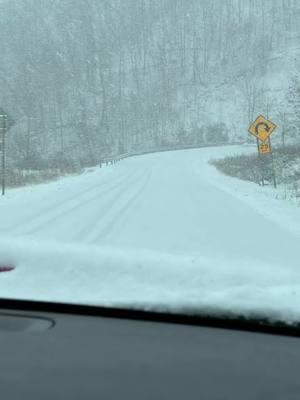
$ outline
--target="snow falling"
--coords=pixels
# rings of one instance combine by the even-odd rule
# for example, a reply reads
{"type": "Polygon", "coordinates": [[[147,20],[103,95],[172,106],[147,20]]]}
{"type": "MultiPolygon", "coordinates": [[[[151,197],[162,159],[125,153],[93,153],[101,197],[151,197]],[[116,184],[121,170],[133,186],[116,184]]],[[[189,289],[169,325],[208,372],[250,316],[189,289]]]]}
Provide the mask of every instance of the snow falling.
{"type": "Polygon", "coordinates": [[[300,267],[299,262],[300,208],[298,202],[300,154],[300,97],[300,9],[298,1],[230,0],[8,0],[0,2],[1,65],[0,70],[0,108],[7,111],[9,127],[5,139],[5,175],[7,191],[0,199],[0,270],[0,297],[66,302],[191,313],[223,313],[262,317],[293,323],[300,320],[300,267]],[[251,161],[256,153],[256,141],[247,132],[249,125],[260,113],[278,125],[272,136],[278,187],[274,190],[265,174],[266,187],[258,186],[259,165],[252,170],[251,161]]]}

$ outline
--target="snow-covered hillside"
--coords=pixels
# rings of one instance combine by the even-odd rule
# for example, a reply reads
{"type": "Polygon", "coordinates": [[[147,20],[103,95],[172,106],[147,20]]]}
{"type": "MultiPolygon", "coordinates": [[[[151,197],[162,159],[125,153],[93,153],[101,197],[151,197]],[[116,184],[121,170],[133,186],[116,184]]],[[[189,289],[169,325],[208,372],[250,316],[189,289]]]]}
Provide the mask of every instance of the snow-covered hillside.
{"type": "Polygon", "coordinates": [[[54,0],[50,1],[17,0],[0,4],[0,51],[2,56],[0,72],[1,91],[0,98],[1,107],[14,117],[17,123],[8,136],[8,160],[11,166],[22,168],[75,168],[95,164],[102,155],[133,150],[151,149],[174,143],[190,144],[221,141],[231,137],[247,138],[248,123],[258,113],[269,115],[279,126],[278,135],[283,124],[281,114],[290,113],[293,108],[285,98],[290,79],[299,68],[297,61],[299,54],[298,44],[300,20],[299,1],[231,0],[151,0],[123,1],[90,0],[87,5],[83,2],[54,0]]]}

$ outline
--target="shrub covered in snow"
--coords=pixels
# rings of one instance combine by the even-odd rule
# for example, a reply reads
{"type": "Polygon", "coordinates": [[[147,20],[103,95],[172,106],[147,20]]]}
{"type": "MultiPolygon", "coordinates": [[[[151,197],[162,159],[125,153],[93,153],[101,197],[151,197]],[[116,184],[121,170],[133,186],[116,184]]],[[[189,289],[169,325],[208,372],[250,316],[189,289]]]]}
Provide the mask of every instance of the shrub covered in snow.
{"type": "Polygon", "coordinates": [[[292,197],[300,197],[300,145],[295,146],[290,146],[275,148],[273,152],[273,161],[271,156],[267,155],[268,156],[263,155],[260,157],[256,154],[231,156],[220,159],[211,160],[211,163],[216,166],[218,170],[227,175],[250,181],[257,183],[261,183],[263,177],[265,184],[271,183],[273,175],[272,171],[273,165],[275,172],[277,183],[283,185],[292,197]]]}

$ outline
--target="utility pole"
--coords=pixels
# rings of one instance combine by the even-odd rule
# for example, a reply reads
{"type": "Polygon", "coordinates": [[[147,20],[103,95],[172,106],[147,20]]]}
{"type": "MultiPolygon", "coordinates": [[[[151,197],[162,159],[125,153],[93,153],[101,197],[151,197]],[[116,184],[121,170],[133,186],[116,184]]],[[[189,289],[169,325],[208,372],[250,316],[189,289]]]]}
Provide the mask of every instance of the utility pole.
{"type": "Polygon", "coordinates": [[[2,196],[6,195],[5,194],[6,184],[6,153],[5,155],[6,147],[6,140],[7,120],[7,115],[3,114],[0,115],[1,125],[1,167],[1,172],[2,192],[2,196]]]}

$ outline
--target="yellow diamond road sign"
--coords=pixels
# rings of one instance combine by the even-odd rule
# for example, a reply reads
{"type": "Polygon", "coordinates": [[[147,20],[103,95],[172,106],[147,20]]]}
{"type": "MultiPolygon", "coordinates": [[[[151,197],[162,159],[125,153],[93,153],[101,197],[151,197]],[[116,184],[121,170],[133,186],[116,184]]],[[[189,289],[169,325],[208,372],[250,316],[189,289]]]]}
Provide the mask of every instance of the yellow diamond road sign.
{"type": "Polygon", "coordinates": [[[276,128],[276,126],[272,121],[268,120],[261,115],[257,117],[257,118],[251,125],[249,128],[249,132],[263,142],[265,142],[273,132],[276,128]]]}

